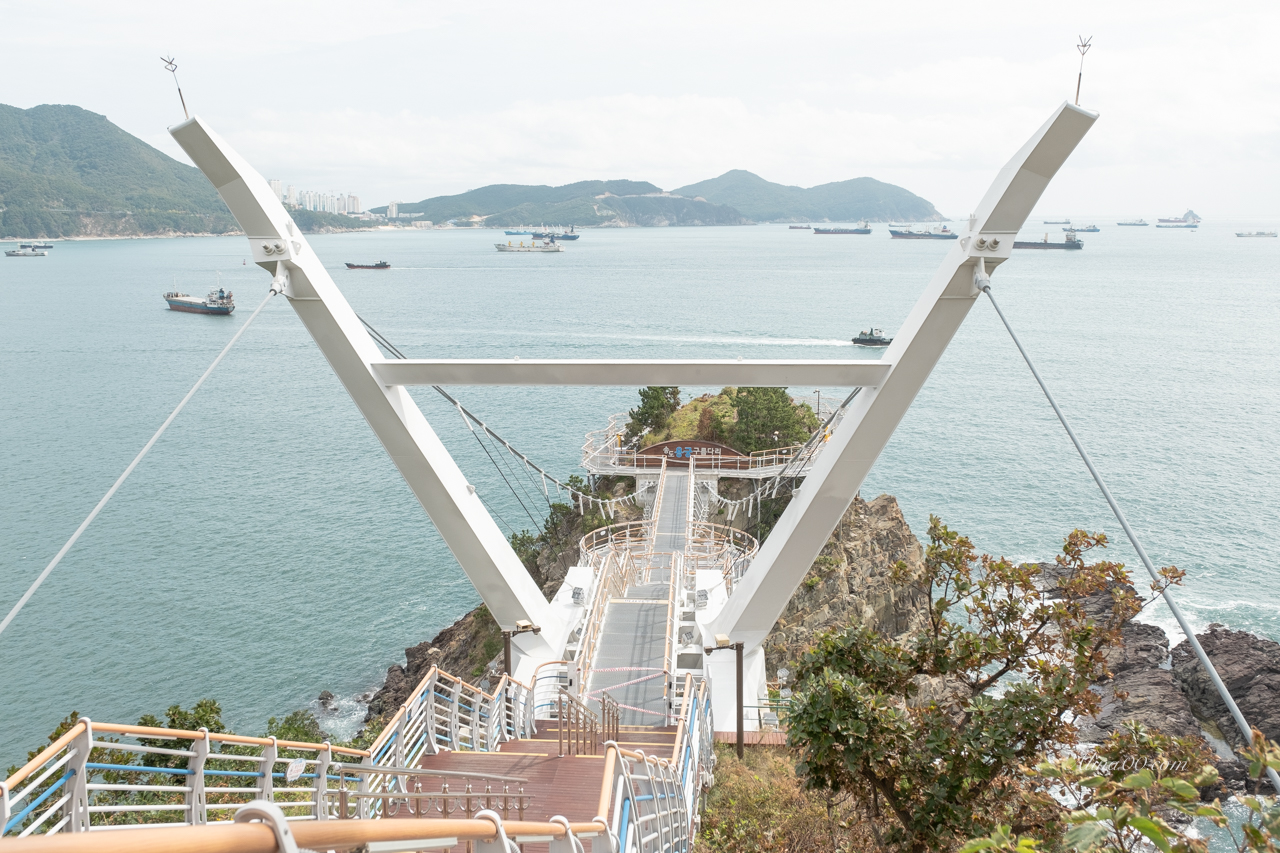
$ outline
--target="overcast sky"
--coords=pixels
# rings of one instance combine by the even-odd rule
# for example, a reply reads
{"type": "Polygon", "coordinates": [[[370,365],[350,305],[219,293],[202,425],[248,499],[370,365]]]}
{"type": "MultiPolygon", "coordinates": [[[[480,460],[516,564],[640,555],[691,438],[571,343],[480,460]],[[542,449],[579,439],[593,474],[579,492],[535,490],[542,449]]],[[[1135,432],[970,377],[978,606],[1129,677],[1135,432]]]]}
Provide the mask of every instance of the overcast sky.
{"type": "Polygon", "coordinates": [[[157,57],[175,54],[187,103],[266,175],[304,188],[358,193],[366,206],[457,192],[495,182],[558,184],[597,177],[648,180],[668,190],[740,167],[777,182],[807,186],[865,175],[904,186],[955,217],[969,214],[996,171],[1062,100],[1075,97],[1078,35],[1093,36],[1080,103],[1102,116],[1041,203],[1040,212],[1169,215],[1191,207],[1207,218],[1280,216],[1280,100],[1277,96],[1280,3],[999,2],[601,3],[494,3],[221,1],[215,4],[63,2],[42,7],[0,0],[8,30],[0,57],[0,102],[24,108],[44,103],[76,103],[186,162],[163,129],[183,118],[171,80],[157,57]]]}

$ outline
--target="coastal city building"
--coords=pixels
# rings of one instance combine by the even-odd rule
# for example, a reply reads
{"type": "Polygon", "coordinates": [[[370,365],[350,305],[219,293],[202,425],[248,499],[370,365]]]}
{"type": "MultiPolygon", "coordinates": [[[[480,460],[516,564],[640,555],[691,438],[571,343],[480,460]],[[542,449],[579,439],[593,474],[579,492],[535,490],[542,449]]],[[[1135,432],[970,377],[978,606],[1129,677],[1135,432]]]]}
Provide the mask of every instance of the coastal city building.
{"type": "Polygon", "coordinates": [[[305,190],[299,191],[292,183],[285,188],[282,181],[277,179],[270,179],[268,183],[274,195],[284,203],[307,210],[358,216],[362,211],[359,197],[352,193],[331,192],[327,193],[305,190]]]}
{"type": "Polygon", "coordinates": [[[387,213],[386,215],[388,219],[394,219],[398,217],[398,201],[390,201],[387,207],[387,213]]]}

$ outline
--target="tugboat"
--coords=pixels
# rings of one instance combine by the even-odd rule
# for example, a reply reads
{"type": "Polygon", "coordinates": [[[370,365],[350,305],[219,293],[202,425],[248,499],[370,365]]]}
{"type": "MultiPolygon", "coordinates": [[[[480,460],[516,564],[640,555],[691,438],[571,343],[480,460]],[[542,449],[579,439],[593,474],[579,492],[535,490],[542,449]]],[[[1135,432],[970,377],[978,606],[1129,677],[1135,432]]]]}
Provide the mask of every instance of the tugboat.
{"type": "Polygon", "coordinates": [[[870,234],[871,230],[868,223],[864,220],[857,223],[855,227],[849,228],[826,228],[814,227],[812,230],[814,234],[842,234],[865,235],[870,234]]]}
{"type": "Polygon", "coordinates": [[[348,269],[375,270],[381,270],[390,269],[391,265],[385,261],[380,261],[375,264],[369,265],[354,264],[349,262],[345,263],[348,269]]]}
{"type": "Polygon", "coordinates": [[[958,239],[958,234],[950,230],[948,226],[944,225],[936,229],[917,231],[904,228],[900,229],[889,228],[891,239],[942,240],[958,239]]]}
{"type": "Polygon", "coordinates": [[[518,245],[509,241],[504,244],[496,242],[495,247],[499,252],[563,252],[563,247],[553,238],[543,239],[541,244],[531,242],[527,245],[521,240],[518,245]]]}
{"type": "Polygon", "coordinates": [[[1015,241],[1013,245],[1014,249],[1050,249],[1079,250],[1083,248],[1083,241],[1078,240],[1074,230],[1068,230],[1065,237],[1065,242],[1049,242],[1047,233],[1042,241],[1015,241]]]}
{"type": "Polygon", "coordinates": [[[1144,227],[1150,225],[1144,220],[1140,218],[1136,220],[1122,221],[1117,223],[1118,226],[1140,226],[1144,227]]]}
{"type": "Polygon", "coordinates": [[[868,331],[860,331],[858,335],[852,338],[852,343],[859,346],[876,347],[885,347],[892,343],[892,338],[884,337],[881,329],[873,328],[868,331]]]}
{"type": "Polygon", "coordinates": [[[216,290],[212,290],[204,299],[175,291],[163,294],[171,310],[182,312],[218,315],[230,315],[234,310],[233,294],[220,287],[216,290]]]}

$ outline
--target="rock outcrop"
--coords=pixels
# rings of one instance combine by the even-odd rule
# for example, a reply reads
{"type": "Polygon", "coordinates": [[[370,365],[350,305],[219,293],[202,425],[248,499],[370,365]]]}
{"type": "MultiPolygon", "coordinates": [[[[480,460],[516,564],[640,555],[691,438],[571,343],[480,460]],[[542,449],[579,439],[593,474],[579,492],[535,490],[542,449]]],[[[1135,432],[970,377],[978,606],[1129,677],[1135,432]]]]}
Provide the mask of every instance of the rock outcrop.
{"type": "Polygon", "coordinates": [[[794,664],[811,644],[815,634],[834,627],[862,623],[886,635],[894,636],[919,627],[927,616],[929,593],[922,585],[898,586],[890,581],[891,568],[902,560],[918,575],[923,569],[924,550],[909,528],[894,496],[882,495],[867,503],[857,496],[783,612],[765,643],[767,669],[771,677],[780,666],[794,664]]]}
{"type": "MultiPolygon", "coordinates": [[[[1204,649],[1247,721],[1271,740],[1280,740],[1280,644],[1242,631],[1234,631],[1213,623],[1205,633],[1196,634],[1204,649]]],[[[1178,680],[1196,716],[1215,723],[1227,742],[1237,749],[1247,742],[1188,643],[1185,639],[1172,651],[1172,674],[1178,680]]]]}

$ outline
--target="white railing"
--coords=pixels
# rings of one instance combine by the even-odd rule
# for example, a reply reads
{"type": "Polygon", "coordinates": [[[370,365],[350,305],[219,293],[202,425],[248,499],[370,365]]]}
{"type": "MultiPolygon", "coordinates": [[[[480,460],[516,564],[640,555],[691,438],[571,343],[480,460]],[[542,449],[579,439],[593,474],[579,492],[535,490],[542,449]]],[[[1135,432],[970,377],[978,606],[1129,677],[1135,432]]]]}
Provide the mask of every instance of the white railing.
{"type": "Polygon", "coordinates": [[[604,556],[603,568],[599,572],[590,608],[587,612],[576,658],[584,675],[592,668],[601,633],[608,604],[612,598],[624,596],[627,588],[633,581],[636,569],[632,552],[627,549],[610,549],[604,556]]]}
{"type": "Polygon", "coordinates": [[[0,837],[118,828],[125,825],[176,826],[225,822],[248,801],[266,801],[280,806],[289,820],[326,820],[339,816],[338,798],[348,795],[369,805],[361,817],[378,817],[387,797],[403,791],[404,773],[378,773],[378,767],[401,768],[417,766],[422,757],[442,749],[488,751],[505,741],[534,733],[532,692],[505,675],[492,695],[433,667],[368,750],[212,732],[97,723],[84,718],[0,786],[0,837]],[[351,776],[351,792],[335,769],[341,763],[351,776]]]}

